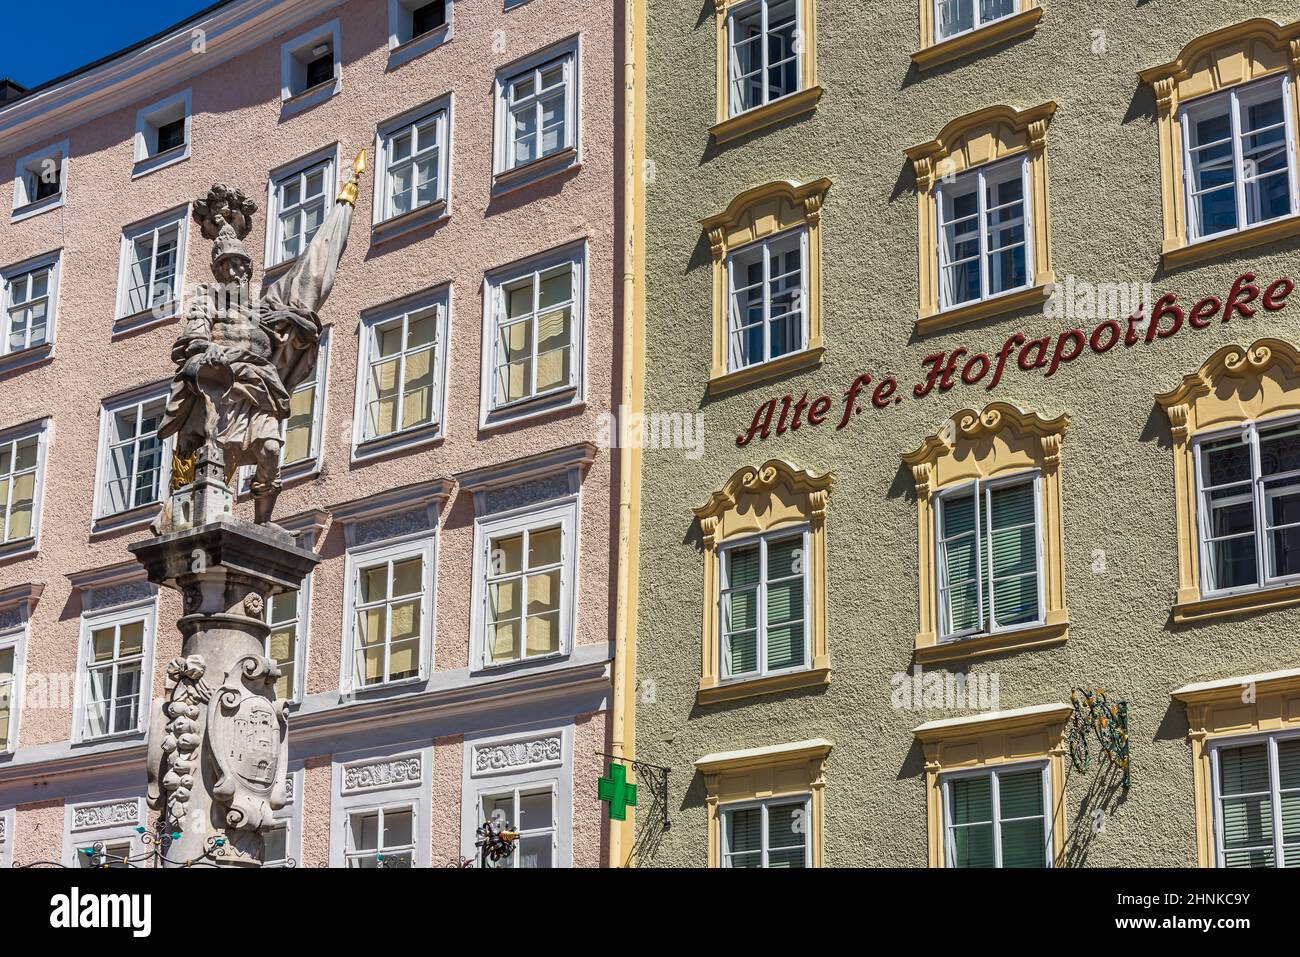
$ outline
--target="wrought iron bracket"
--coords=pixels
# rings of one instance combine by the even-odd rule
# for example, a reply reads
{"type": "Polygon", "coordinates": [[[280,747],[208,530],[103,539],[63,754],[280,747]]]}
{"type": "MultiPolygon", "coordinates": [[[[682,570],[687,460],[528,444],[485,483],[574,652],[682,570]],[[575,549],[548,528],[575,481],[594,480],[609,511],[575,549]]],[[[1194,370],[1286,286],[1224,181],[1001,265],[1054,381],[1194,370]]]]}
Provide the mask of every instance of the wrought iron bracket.
{"type": "Polygon", "coordinates": [[[668,802],[668,782],[669,768],[603,752],[595,751],[597,755],[612,761],[617,761],[632,768],[636,774],[649,784],[653,801],[662,808],[662,829],[667,830],[671,825],[668,802]]]}

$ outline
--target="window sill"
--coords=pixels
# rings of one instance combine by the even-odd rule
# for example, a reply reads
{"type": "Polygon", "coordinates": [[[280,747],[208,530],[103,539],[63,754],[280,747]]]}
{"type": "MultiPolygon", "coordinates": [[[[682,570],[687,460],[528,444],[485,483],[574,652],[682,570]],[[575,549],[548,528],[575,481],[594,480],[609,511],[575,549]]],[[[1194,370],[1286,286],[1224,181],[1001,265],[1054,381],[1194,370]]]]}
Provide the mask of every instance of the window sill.
{"type": "Polygon", "coordinates": [[[62,191],[59,193],[14,209],[11,215],[11,223],[16,223],[33,217],[43,213],[63,206],[65,193],[62,191]]]}
{"type": "Polygon", "coordinates": [[[585,402],[577,386],[568,386],[530,399],[488,410],[479,425],[480,433],[508,426],[556,412],[585,407],[585,402]]]}
{"type": "Polygon", "coordinates": [[[53,342],[47,342],[42,344],[0,356],[0,375],[37,365],[45,361],[51,357],[53,349],[53,342]]]}
{"type": "Polygon", "coordinates": [[[336,77],[288,97],[282,98],[281,109],[281,120],[285,120],[314,106],[326,101],[341,92],[342,86],[341,77],[336,77]]]}
{"type": "Polygon", "coordinates": [[[450,41],[452,32],[452,26],[450,22],[427,33],[403,42],[390,48],[388,57],[387,70],[391,71],[450,41]]]}
{"type": "Polygon", "coordinates": [[[990,298],[927,314],[919,314],[914,329],[920,335],[951,328],[1020,309],[1039,306],[1049,298],[1054,287],[1054,275],[1049,270],[1035,285],[994,296],[990,298]]]}
{"type": "Polygon", "coordinates": [[[135,162],[132,172],[132,180],[137,179],[159,170],[181,163],[189,159],[191,155],[190,143],[186,143],[150,157],[141,158],[135,162]]]}
{"type": "Polygon", "coordinates": [[[1007,40],[1034,32],[1043,12],[1042,7],[1033,7],[994,22],[988,25],[933,44],[911,54],[911,59],[921,71],[937,65],[977,52],[1007,40]]]}
{"type": "Polygon", "coordinates": [[[494,197],[529,186],[549,177],[581,168],[576,147],[571,146],[550,155],[494,174],[492,190],[494,197]]]}
{"type": "Polygon", "coordinates": [[[92,522],[91,536],[125,530],[148,525],[159,513],[162,507],[162,502],[154,502],[122,512],[97,518],[92,522]]]}
{"type": "Polygon", "coordinates": [[[826,349],[819,343],[809,348],[735,371],[712,376],[706,386],[707,395],[714,396],[741,389],[767,380],[784,376],[795,372],[820,367],[826,349]]]}
{"type": "Polygon", "coordinates": [[[930,663],[980,657],[993,654],[1001,654],[1064,643],[1068,636],[1068,622],[1066,613],[1062,611],[1057,613],[1049,613],[1049,617],[1060,617],[1060,621],[1050,621],[1021,628],[974,636],[926,645],[919,644],[922,639],[918,635],[918,643],[914,649],[914,660],[918,663],[930,663]]]}
{"type": "Polygon", "coordinates": [[[0,562],[7,562],[13,560],[30,557],[38,554],[37,543],[35,536],[30,536],[5,543],[0,546],[0,562]]]}
{"type": "Polygon", "coordinates": [[[175,321],[179,316],[179,302],[174,301],[163,304],[166,308],[164,315],[156,316],[154,308],[118,318],[114,323],[111,333],[111,338],[116,338],[175,321]]]}
{"type": "Polygon", "coordinates": [[[820,85],[816,85],[715,123],[708,131],[717,143],[722,144],[800,115],[814,111],[825,89],[820,85]]]}
{"type": "Polygon", "coordinates": [[[698,705],[711,705],[760,695],[781,693],[796,690],[829,686],[831,679],[831,667],[817,668],[747,679],[706,684],[710,679],[701,679],[696,701],[698,705]]]}
{"type": "Polygon", "coordinates": [[[446,199],[441,199],[427,205],[373,224],[371,231],[371,245],[383,243],[414,230],[447,221],[449,217],[446,199]]]}
{"type": "Polygon", "coordinates": [[[352,463],[362,462],[400,452],[406,452],[425,445],[436,443],[444,437],[440,423],[434,422],[428,425],[417,427],[359,443],[354,446],[351,458],[352,463]]]}
{"type": "Polygon", "coordinates": [[[1293,215],[1235,232],[1174,247],[1167,241],[1162,252],[1162,267],[1171,270],[1214,259],[1254,246],[1273,242],[1300,235],[1300,216],[1293,215]]]}
{"type": "Polygon", "coordinates": [[[1172,615],[1174,622],[1183,624],[1232,615],[1254,613],[1300,604],[1300,583],[1291,583],[1248,591],[1197,599],[1178,603],[1173,606],[1172,615]]]}

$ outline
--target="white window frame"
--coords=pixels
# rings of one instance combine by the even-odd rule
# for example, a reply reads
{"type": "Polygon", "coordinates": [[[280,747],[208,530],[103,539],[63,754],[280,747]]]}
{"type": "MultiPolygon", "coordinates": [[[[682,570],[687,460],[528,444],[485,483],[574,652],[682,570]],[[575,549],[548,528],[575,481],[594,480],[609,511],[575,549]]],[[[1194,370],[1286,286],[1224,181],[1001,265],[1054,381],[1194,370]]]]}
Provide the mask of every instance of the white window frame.
{"type": "Polygon", "coordinates": [[[430,676],[435,637],[436,565],[436,532],[423,531],[414,536],[349,549],[346,554],[344,595],[343,654],[340,664],[340,690],[343,695],[362,696],[390,688],[425,683],[430,676]],[[419,661],[419,675],[395,680],[385,680],[366,687],[355,682],[356,620],[356,597],[358,576],[361,569],[383,562],[397,562],[416,557],[423,558],[423,569],[419,661]]]}
{"type": "Polygon", "coordinates": [[[4,809],[0,809],[0,869],[7,869],[12,867],[13,846],[15,842],[16,816],[16,808],[11,807],[4,809]]]}
{"type": "MultiPolygon", "coordinates": [[[[1277,748],[1279,742],[1296,738],[1300,733],[1294,729],[1269,733],[1237,735],[1214,738],[1208,741],[1212,790],[1212,813],[1215,863],[1215,868],[1224,868],[1223,820],[1220,769],[1220,752],[1224,749],[1247,747],[1263,743],[1267,745],[1269,776],[1269,791],[1272,821],[1274,864],[1274,869],[1286,867],[1285,843],[1283,839],[1281,793],[1277,748]]],[[[1294,852],[1300,857],[1300,847],[1294,852]]]]}
{"type": "MultiPolygon", "coordinates": [[[[936,547],[935,576],[935,591],[941,643],[988,634],[999,634],[1037,627],[1045,622],[1045,551],[1041,472],[1035,469],[987,478],[962,482],[942,489],[936,494],[936,507],[934,511],[934,539],[936,547]],[[946,553],[942,525],[945,500],[962,496],[974,486],[976,505],[976,554],[980,555],[986,535],[991,542],[990,527],[991,509],[987,508],[989,493],[1000,487],[1024,483],[1027,479],[1031,482],[1034,506],[1036,573],[1038,588],[1038,616],[1032,621],[999,626],[990,614],[991,627],[984,628],[984,603],[983,580],[978,580],[977,595],[980,614],[980,626],[959,631],[949,631],[950,611],[945,607],[946,553]]],[[[977,575],[982,574],[977,564],[977,575]]],[[[990,557],[989,574],[992,567],[990,557]]]]}
{"type": "Polygon", "coordinates": [[[147,736],[153,687],[154,643],[157,619],[157,594],[147,599],[102,610],[84,612],[80,619],[77,677],[74,696],[73,743],[108,742],[147,736]],[[87,732],[85,710],[88,703],[88,692],[91,635],[94,630],[110,627],[118,628],[137,621],[144,622],[140,660],[141,668],[140,697],[136,727],[93,736],[87,732]]]}
{"type": "Polygon", "coordinates": [[[965,308],[975,304],[1009,295],[1035,286],[1033,201],[1033,180],[1027,155],[1018,154],[1009,158],[979,165],[963,172],[949,182],[941,178],[936,187],[935,199],[936,235],[935,261],[937,265],[939,312],[965,308]],[[1019,245],[1024,249],[1025,269],[1025,283],[990,293],[989,208],[987,204],[986,183],[989,178],[1016,164],[1020,166],[1022,196],[1024,240],[1019,245]],[[945,276],[948,268],[945,238],[944,195],[947,190],[955,190],[972,179],[976,179],[977,217],[981,285],[979,297],[950,303],[945,288],[945,276]]]}
{"type": "Polygon", "coordinates": [[[557,861],[561,823],[560,819],[558,782],[554,780],[529,783],[520,781],[504,782],[497,788],[484,788],[478,792],[477,812],[478,824],[484,823],[483,806],[486,801],[510,796],[515,814],[508,821],[520,836],[511,855],[494,864],[489,861],[487,866],[492,868],[517,869],[523,838],[549,834],[551,838],[551,870],[558,866],[557,861]],[[518,810],[521,796],[548,793],[551,801],[552,814],[551,825],[546,828],[534,828],[520,832],[518,810]]]}
{"type": "MultiPolygon", "coordinates": [[[[495,269],[485,274],[483,290],[483,348],[481,376],[480,430],[584,404],[586,390],[586,363],[585,359],[588,289],[588,242],[584,239],[495,269]],[[496,394],[496,374],[499,319],[504,316],[506,287],[531,276],[537,284],[537,275],[569,263],[574,272],[574,299],[572,325],[570,332],[570,382],[517,400],[498,402],[496,394]]],[[[536,310],[534,310],[532,344],[534,382],[536,373],[536,310]]]]}
{"type": "Polygon", "coordinates": [[[154,501],[138,506],[132,506],[120,512],[107,512],[106,486],[109,479],[112,427],[114,418],[117,413],[133,406],[137,407],[137,423],[140,408],[153,402],[166,402],[169,392],[169,385],[155,385],[101,402],[99,439],[94,500],[94,530],[99,531],[106,527],[117,527],[151,519],[161,506],[167,487],[174,441],[172,437],[162,440],[160,453],[161,461],[158,480],[158,496],[154,501]]]}
{"type": "Polygon", "coordinates": [[[419,825],[419,808],[414,802],[399,801],[352,809],[347,811],[344,829],[346,844],[344,853],[345,867],[350,867],[353,860],[359,860],[378,855],[389,850],[399,850],[410,855],[413,867],[418,867],[417,854],[420,830],[419,825]],[[390,849],[383,846],[384,817],[391,812],[409,812],[412,819],[411,824],[412,844],[390,849]],[[354,845],[354,831],[353,822],[355,818],[378,815],[377,848],[374,853],[358,850],[354,845]]]}
{"type": "MultiPolygon", "coordinates": [[[[372,226],[377,227],[407,219],[423,219],[428,216],[438,218],[446,211],[450,190],[453,94],[448,94],[434,101],[408,111],[381,124],[377,130],[374,153],[376,160],[376,167],[372,208],[372,226]],[[437,132],[437,165],[438,187],[437,194],[431,202],[399,214],[391,209],[391,188],[392,182],[390,156],[392,145],[397,136],[428,120],[435,120],[437,132]]],[[[415,157],[414,152],[403,164],[413,164],[415,157]]],[[[396,4],[400,0],[389,0],[396,4]]]]}
{"type": "Polygon", "coordinates": [[[156,170],[182,162],[191,156],[192,132],[192,89],[186,89],[174,95],[137,111],[134,141],[134,157],[133,178],[138,178],[156,170]],[[184,140],[181,145],[164,150],[159,149],[158,138],[159,128],[178,120],[184,121],[184,140]]]}
{"type": "Polygon", "coordinates": [[[575,643],[580,544],[579,535],[579,499],[575,496],[539,507],[477,517],[474,532],[474,567],[472,628],[472,669],[478,671],[494,671],[565,658],[572,653],[575,643]],[[489,547],[492,539],[559,524],[561,531],[561,563],[560,640],[557,652],[505,662],[489,662],[487,652],[489,547]]]}
{"type": "Polygon", "coordinates": [[[728,251],[726,260],[727,292],[726,312],[727,317],[726,363],[728,372],[764,365],[804,351],[808,348],[809,330],[808,303],[808,270],[809,266],[808,229],[806,225],[768,236],[728,251]],[[771,327],[772,311],[772,246],[785,242],[795,235],[799,237],[800,253],[800,285],[796,300],[800,315],[800,335],[796,347],[778,355],[772,355],[771,327]],[[758,250],[763,261],[763,311],[764,353],[762,358],[749,363],[741,363],[738,358],[739,352],[734,343],[737,333],[750,325],[740,326],[736,304],[737,283],[736,276],[737,260],[758,250]]]}
{"type": "Polygon", "coordinates": [[[12,683],[8,691],[9,724],[7,737],[0,737],[0,754],[12,754],[17,748],[20,737],[20,720],[25,677],[25,660],[28,625],[24,615],[23,623],[0,632],[0,652],[12,649],[14,657],[12,683]]]}
{"type": "Polygon", "coordinates": [[[426,4],[427,0],[388,0],[389,48],[389,70],[399,66],[443,44],[453,37],[455,0],[445,0],[445,24],[419,37],[412,36],[412,13],[426,4]]]}
{"type": "MultiPolygon", "coordinates": [[[[581,144],[582,91],[581,80],[581,37],[576,35],[498,69],[495,82],[494,188],[517,188],[544,176],[573,167],[580,162],[581,144]],[[565,141],[563,146],[549,154],[521,163],[515,161],[514,139],[511,130],[511,113],[509,95],[511,83],[530,71],[538,71],[557,62],[563,61],[565,93],[565,141]]],[[[540,123],[536,132],[540,140],[540,123]]]]}
{"type": "Polygon", "coordinates": [[[302,807],[305,773],[302,763],[292,764],[287,771],[286,780],[289,790],[289,798],[284,807],[273,813],[273,827],[283,827],[286,831],[285,851],[287,856],[284,860],[277,859],[272,863],[264,862],[262,866],[274,869],[289,867],[288,861],[292,860],[299,865],[302,861],[301,845],[302,833],[302,807]]]}
{"type": "Polygon", "coordinates": [[[115,312],[114,330],[136,329],[153,322],[167,321],[181,314],[184,294],[186,254],[190,218],[187,207],[181,207],[124,228],[122,232],[115,312]],[[159,233],[173,227],[177,230],[176,263],[172,298],[166,302],[157,304],[135,312],[129,312],[129,279],[133,258],[135,241],[147,236],[152,235],[153,252],[150,261],[149,285],[153,287],[159,233]]]}
{"type": "Polygon", "coordinates": [[[10,221],[15,223],[55,208],[63,207],[67,191],[70,149],[68,138],[19,157],[15,163],[13,208],[10,221]],[[36,171],[47,160],[54,160],[59,168],[59,191],[41,199],[35,199],[34,177],[39,175],[36,171]]]}
{"type": "Polygon", "coordinates": [[[980,16],[980,0],[959,0],[959,2],[970,2],[973,6],[972,27],[943,36],[939,34],[941,19],[940,10],[945,0],[934,0],[934,33],[933,42],[937,44],[961,36],[970,34],[1016,15],[1022,9],[1020,0],[1015,0],[1013,8],[1009,13],[987,20],[982,20],[980,16]]]}
{"type": "Polygon", "coordinates": [[[413,831],[414,847],[413,868],[430,867],[432,850],[432,790],[430,783],[434,750],[428,738],[415,743],[376,747],[334,755],[331,767],[331,794],[329,864],[330,868],[346,868],[352,846],[351,819],[354,814],[373,812],[381,808],[410,807],[414,810],[413,831]],[[406,763],[417,757],[421,765],[418,778],[405,777],[380,780],[345,792],[348,767],[396,762],[406,763]]]}
{"type": "MultiPolygon", "coordinates": [[[[297,260],[309,242],[303,241],[299,253],[287,259],[277,260],[281,242],[281,218],[280,190],[282,185],[291,179],[298,178],[300,183],[305,182],[306,174],[321,166],[324,173],[322,189],[324,208],[322,216],[322,224],[333,206],[337,192],[337,173],[339,166],[339,145],[336,143],[271,171],[268,177],[266,211],[266,233],[264,257],[264,267],[268,270],[280,270],[297,260]]],[[[303,206],[300,192],[300,201],[296,208],[303,206]]]]}
{"type": "MultiPolygon", "coordinates": [[[[0,270],[0,371],[18,367],[30,361],[38,361],[51,351],[55,342],[58,313],[62,249],[13,264],[0,270]],[[44,342],[36,345],[28,345],[21,349],[9,350],[10,326],[10,308],[12,304],[12,284],[35,273],[48,270],[49,275],[47,287],[46,338],[44,342]]],[[[27,331],[30,337],[30,323],[27,331]]]]}
{"type": "Polygon", "coordinates": [[[145,801],[137,792],[121,789],[85,796],[78,800],[65,802],[64,807],[62,862],[65,867],[80,868],[81,850],[102,841],[108,851],[108,845],[130,844],[130,856],[136,857],[145,850],[143,837],[136,828],[147,824],[145,801]],[[120,804],[131,803],[136,806],[135,818],[121,823],[86,827],[75,829],[76,812],[79,808],[107,804],[120,804]]]}
{"type": "MultiPolygon", "coordinates": [[[[46,462],[53,420],[45,418],[35,422],[31,422],[0,431],[0,446],[20,442],[33,437],[37,437],[37,458],[32,508],[32,523],[30,533],[23,538],[0,542],[0,559],[39,550],[46,462]]],[[[0,537],[6,534],[12,500],[0,503],[5,513],[0,520],[0,537]]],[[[8,491],[12,498],[12,481],[8,491]]]]}
{"type": "Polygon", "coordinates": [[[943,773],[941,777],[944,854],[944,866],[951,869],[956,856],[952,833],[955,826],[952,821],[950,784],[953,780],[986,777],[991,777],[991,796],[994,867],[1002,868],[1002,846],[1001,825],[1005,822],[1001,815],[999,781],[1000,775],[1018,773],[1033,769],[1040,770],[1042,784],[1044,833],[1042,848],[1045,868],[1054,867],[1053,804],[1052,771],[1048,760],[1038,759],[943,773]]]}
{"type": "Polygon", "coordinates": [[[342,68],[340,22],[336,17],[281,45],[281,102],[282,118],[298,113],[339,93],[342,88],[342,68]],[[305,73],[306,65],[312,58],[311,53],[314,48],[327,42],[331,45],[334,67],[333,80],[307,87],[305,73]]]}
{"type": "MultiPolygon", "coordinates": [[[[1269,528],[1263,492],[1264,481],[1260,460],[1259,431],[1300,425],[1300,416],[1286,415],[1260,420],[1248,420],[1225,428],[1198,434],[1193,441],[1197,541],[1202,583],[1202,598],[1251,593],[1300,582],[1300,573],[1288,576],[1268,576],[1269,561],[1267,545],[1269,528]],[[1206,588],[1205,583],[1210,580],[1213,564],[1210,553],[1209,510],[1205,503],[1204,444],[1235,437],[1246,443],[1250,450],[1251,464],[1251,491],[1253,509],[1257,580],[1256,584],[1225,588],[1206,588]]],[[[1275,480],[1289,473],[1279,473],[1268,478],[1275,480]]]]}
{"type": "Polygon", "coordinates": [[[1300,213],[1300,194],[1297,189],[1298,182],[1295,125],[1290,80],[1285,74],[1231,87],[1222,91],[1193,99],[1179,109],[1179,128],[1182,132],[1182,171],[1185,201],[1185,240],[1192,244],[1253,229],[1300,213]],[[1240,110],[1242,100],[1273,99],[1278,97],[1282,100],[1284,116],[1284,134],[1288,160],[1287,172],[1291,205],[1289,212],[1276,217],[1247,224],[1246,196],[1240,110]],[[1190,130],[1201,114],[1220,112],[1223,101],[1227,101],[1233,159],[1233,186],[1237,224],[1235,228],[1202,234],[1195,228],[1198,221],[1190,139],[1190,130]],[[1276,97],[1269,95],[1270,88],[1280,88],[1276,97]]]}
{"type": "Polygon", "coordinates": [[[728,816],[733,812],[755,808],[761,808],[761,835],[760,858],[762,869],[769,869],[770,836],[769,831],[769,811],[771,806],[802,802],[804,819],[809,828],[804,832],[804,868],[812,868],[812,795],[805,793],[794,793],[757,799],[724,803],[718,806],[719,824],[721,843],[720,868],[731,869],[730,858],[734,855],[729,846],[728,816]]]}
{"type": "MultiPolygon", "coordinates": [[[[310,629],[311,589],[312,576],[309,572],[297,590],[296,603],[296,637],[294,653],[294,666],[293,681],[287,701],[291,705],[301,704],[306,689],[306,678],[305,671],[308,660],[307,651],[310,629]]],[[[263,616],[269,627],[274,600],[269,599],[264,603],[263,616]]],[[[270,656],[270,636],[269,633],[264,646],[264,653],[270,656]]]]}
{"type": "Polygon", "coordinates": [[[727,11],[727,71],[728,87],[727,94],[729,115],[733,117],[760,109],[801,92],[804,88],[803,70],[804,66],[806,26],[803,22],[803,0],[791,0],[795,13],[795,24],[793,33],[796,77],[797,83],[796,88],[774,99],[768,98],[767,75],[769,68],[769,7],[784,0],[751,0],[745,3],[737,4],[727,11]],[[761,11],[761,30],[760,43],[763,59],[758,73],[762,80],[762,102],[747,108],[740,108],[736,88],[739,78],[737,73],[738,67],[735,56],[736,46],[736,26],[738,19],[752,13],[758,7],[761,11]]]}
{"type": "Polygon", "coordinates": [[[354,463],[436,442],[445,436],[450,342],[450,315],[452,308],[452,286],[446,283],[439,286],[421,291],[367,311],[362,315],[359,336],[351,458],[354,463]],[[431,421],[375,437],[367,437],[367,409],[375,328],[399,320],[409,321],[411,315],[431,308],[437,309],[435,353],[433,358],[432,413],[431,421]]]}
{"type": "Polygon", "coordinates": [[[809,670],[811,666],[811,617],[812,613],[811,546],[811,531],[808,525],[791,525],[762,533],[728,540],[718,546],[718,593],[715,606],[718,623],[719,651],[722,683],[739,682],[809,670]],[[801,535],[804,651],[803,663],[788,668],[769,670],[767,666],[767,620],[766,599],[768,582],[766,575],[768,541],[790,538],[801,535]],[[755,590],[757,606],[756,619],[757,670],[733,675],[730,671],[730,658],[725,617],[725,602],[732,589],[725,582],[729,552],[755,544],[759,546],[759,580],[755,590]]]}

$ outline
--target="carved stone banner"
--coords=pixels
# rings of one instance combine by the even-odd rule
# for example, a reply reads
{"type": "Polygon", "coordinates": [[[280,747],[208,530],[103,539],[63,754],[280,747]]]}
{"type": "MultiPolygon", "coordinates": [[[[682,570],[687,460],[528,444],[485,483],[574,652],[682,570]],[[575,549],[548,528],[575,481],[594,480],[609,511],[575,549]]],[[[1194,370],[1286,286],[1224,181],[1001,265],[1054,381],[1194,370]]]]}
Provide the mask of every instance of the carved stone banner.
{"type": "Polygon", "coordinates": [[[562,737],[559,733],[530,739],[473,746],[472,775],[488,774],[529,768],[554,766],[563,763],[562,737]]]}

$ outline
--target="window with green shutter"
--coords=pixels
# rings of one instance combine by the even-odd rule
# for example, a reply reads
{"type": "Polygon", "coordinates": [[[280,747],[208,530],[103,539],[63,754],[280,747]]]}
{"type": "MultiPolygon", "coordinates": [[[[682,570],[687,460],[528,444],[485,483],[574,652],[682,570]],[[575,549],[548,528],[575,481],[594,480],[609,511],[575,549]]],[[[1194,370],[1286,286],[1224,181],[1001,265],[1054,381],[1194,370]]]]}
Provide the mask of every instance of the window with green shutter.
{"type": "Polygon", "coordinates": [[[950,776],[944,780],[947,830],[946,857],[948,867],[976,868],[983,867],[1030,868],[1050,866],[1051,838],[1045,800],[1048,770],[1046,766],[1021,767],[950,776]]]}
{"type": "Polygon", "coordinates": [[[938,583],[942,636],[946,640],[1035,623],[1041,620],[1040,589],[1041,574],[1037,477],[1033,475],[1012,480],[978,481],[945,491],[939,498],[938,521],[939,556],[938,583]]]}
{"type": "Polygon", "coordinates": [[[724,678],[752,677],[808,667],[806,580],[806,530],[782,531],[726,547],[722,554],[722,585],[720,600],[723,670],[724,678]]]}
{"type": "Polygon", "coordinates": [[[795,799],[784,798],[721,809],[723,850],[722,866],[728,868],[803,868],[808,866],[807,823],[809,819],[808,798],[800,797],[795,799]]]}
{"type": "Polygon", "coordinates": [[[1216,836],[1219,865],[1223,867],[1300,867],[1300,737],[1275,737],[1238,746],[1220,747],[1215,750],[1216,836]]]}

